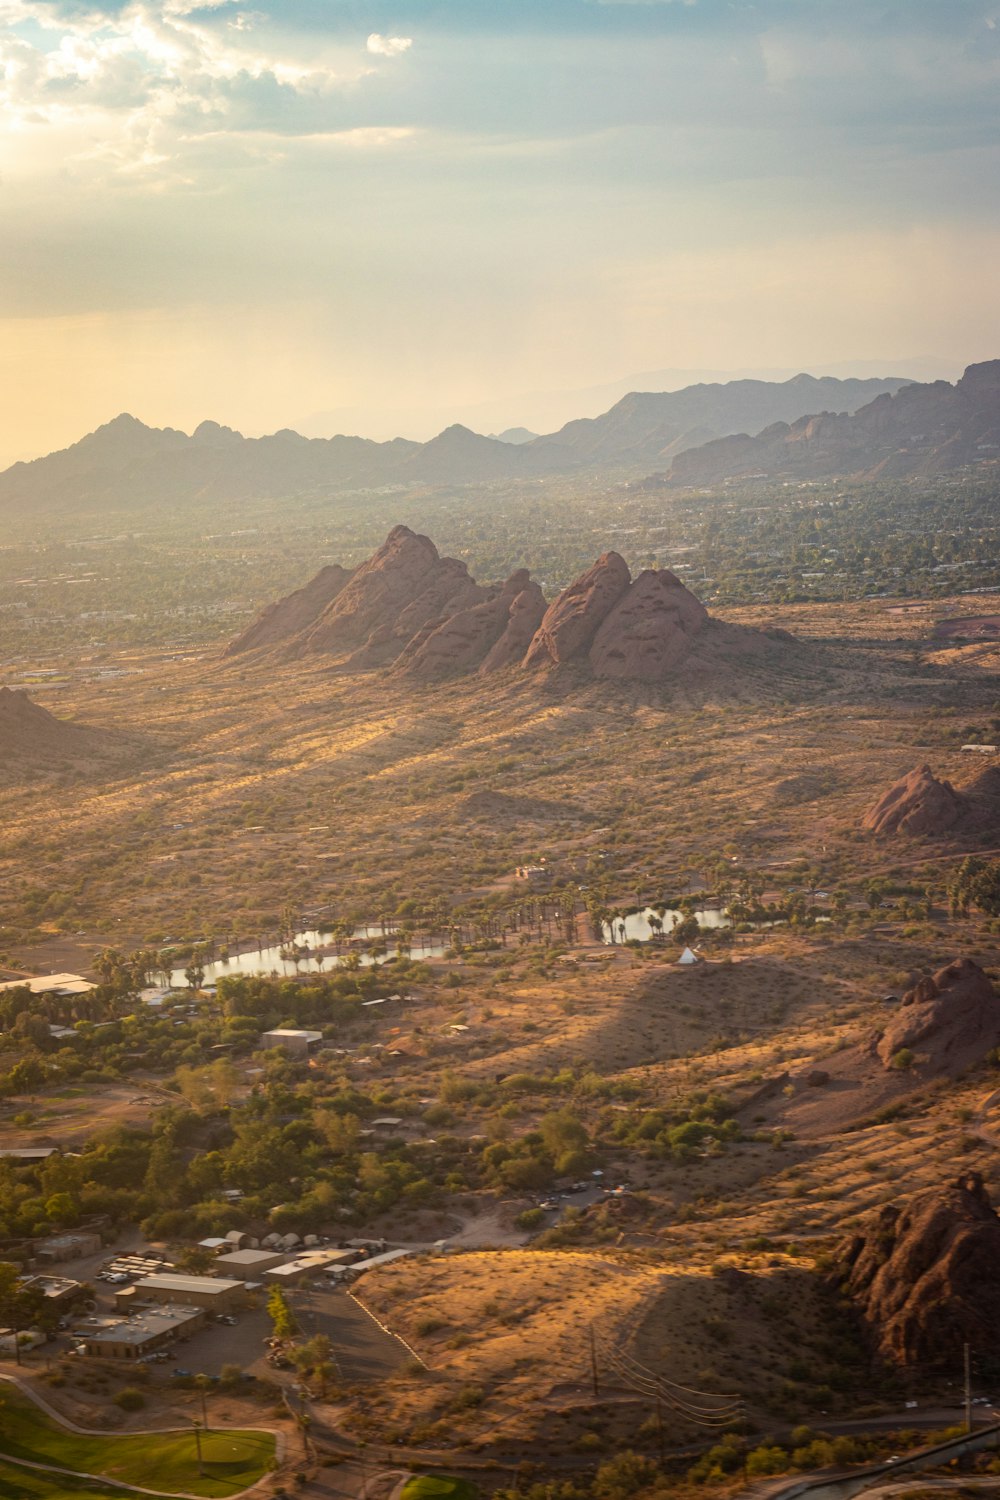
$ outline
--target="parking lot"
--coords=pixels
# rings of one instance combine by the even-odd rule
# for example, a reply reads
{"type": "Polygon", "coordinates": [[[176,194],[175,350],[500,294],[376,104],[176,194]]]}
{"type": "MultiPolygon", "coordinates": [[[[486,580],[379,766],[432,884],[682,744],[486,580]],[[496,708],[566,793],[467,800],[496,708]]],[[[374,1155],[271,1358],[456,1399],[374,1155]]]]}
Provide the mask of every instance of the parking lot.
{"type": "MultiPolygon", "coordinates": [[[[374,1383],[393,1373],[410,1357],[406,1348],[384,1330],[341,1288],[311,1285],[290,1290],[289,1300],[306,1338],[321,1332],[331,1340],[340,1380],[349,1385],[374,1383]]],[[[248,1375],[283,1382],[295,1379],[293,1370],[277,1368],[267,1361],[272,1324],[265,1308],[265,1294],[260,1294],[258,1307],[238,1310],[180,1339],[144,1362],[158,1378],[170,1377],[175,1370],[218,1377],[224,1365],[237,1365],[248,1375]]],[[[94,1278],[98,1314],[115,1314],[114,1296],[119,1284],[94,1278]]],[[[70,1330],[45,1347],[49,1356],[70,1351],[80,1340],[70,1330]]]]}
{"type": "Polygon", "coordinates": [[[381,1328],[369,1314],[342,1289],[309,1288],[298,1289],[290,1300],[307,1338],[319,1332],[330,1338],[341,1380],[348,1385],[374,1383],[393,1373],[411,1357],[405,1346],[381,1328]]]}

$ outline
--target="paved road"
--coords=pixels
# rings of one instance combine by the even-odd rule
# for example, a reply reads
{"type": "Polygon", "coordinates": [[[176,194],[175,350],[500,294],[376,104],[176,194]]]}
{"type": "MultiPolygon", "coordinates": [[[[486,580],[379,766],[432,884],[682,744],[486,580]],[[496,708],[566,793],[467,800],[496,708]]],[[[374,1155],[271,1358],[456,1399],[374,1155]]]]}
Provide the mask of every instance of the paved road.
{"type": "Polygon", "coordinates": [[[330,1338],[341,1379],[347,1385],[375,1383],[394,1373],[411,1357],[404,1345],[381,1327],[358,1303],[343,1290],[304,1288],[296,1290],[291,1300],[306,1337],[321,1332],[330,1338]]]}

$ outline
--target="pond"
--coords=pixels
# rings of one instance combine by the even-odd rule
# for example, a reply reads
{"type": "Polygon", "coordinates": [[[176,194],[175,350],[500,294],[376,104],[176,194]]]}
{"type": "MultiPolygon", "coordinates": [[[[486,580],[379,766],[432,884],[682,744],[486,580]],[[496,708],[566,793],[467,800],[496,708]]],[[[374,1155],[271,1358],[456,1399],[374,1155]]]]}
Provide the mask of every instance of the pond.
{"type": "MultiPolygon", "coordinates": [[[[288,955],[291,945],[283,944],[248,951],[205,963],[203,984],[208,987],[223,977],[245,976],[252,977],[293,977],[297,975],[324,973],[343,965],[345,956],[327,948],[332,939],[328,932],[315,930],[295,933],[293,943],[295,948],[308,951],[295,963],[288,955]]],[[[386,941],[386,952],[376,957],[366,952],[358,952],[361,966],[368,967],[396,955],[399,950],[393,944],[391,931],[385,940],[380,925],[358,928],[352,936],[355,940],[386,941]]],[[[431,945],[415,941],[405,951],[415,960],[442,956],[446,950],[443,945],[431,945]]],[[[170,971],[170,985],[174,988],[186,988],[185,966],[170,971]]]]}
{"type": "MultiPolygon", "coordinates": [[[[667,935],[689,914],[681,910],[668,908],[661,913],[660,908],[648,907],[644,910],[615,920],[614,936],[611,931],[611,924],[605,923],[602,928],[603,941],[608,944],[621,941],[620,924],[625,922],[625,941],[649,941],[656,935],[649,919],[662,920],[662,932],[667,935]]],[[[726,912],[717,908],[696,909],[693,914],[697,919],[700,927],[707,929],[723,929],[732,926],[731,919],[726,912]]]]}

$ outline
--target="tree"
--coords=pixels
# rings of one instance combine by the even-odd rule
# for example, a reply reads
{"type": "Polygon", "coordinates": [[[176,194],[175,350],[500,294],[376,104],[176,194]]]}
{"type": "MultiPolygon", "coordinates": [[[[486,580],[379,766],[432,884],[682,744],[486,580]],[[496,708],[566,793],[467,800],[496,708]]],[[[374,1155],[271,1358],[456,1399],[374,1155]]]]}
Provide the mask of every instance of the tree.
{"type": "Polygon", "coordinates": [[[267,1311],[272,1323],[274,1337],[283,1340],[292,1338],[298,1330],[298,1323],[288,1303],[283,1289],[278,1285],[273,1285],[269,1291],[267,1299],[267,1311]]]}
{"type": "Polygon", "coordinates": [[[333,1357],[333,1350],[331,1340],[324,1334],[318,1334],[303,1344],[295,1351],[294,1360],[297,1369],[303,1377],[315,1376],[321,1398],[325,1397],[328,1386],[336,1379],[337,1370],[333,1357]]]}

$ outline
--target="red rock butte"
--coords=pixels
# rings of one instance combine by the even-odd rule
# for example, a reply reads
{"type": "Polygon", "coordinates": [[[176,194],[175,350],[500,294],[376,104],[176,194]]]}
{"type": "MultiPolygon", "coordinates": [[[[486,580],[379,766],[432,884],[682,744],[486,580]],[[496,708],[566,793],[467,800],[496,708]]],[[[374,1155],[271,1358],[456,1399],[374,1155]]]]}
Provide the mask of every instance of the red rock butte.
{"type": "Polygon", "coordinates": [[[669,680],[696,656],[706,668],[720,659],[758,658],[782,647],[776,637],[715,621],[700,602],[670,570],[645,570],[634,578],[621,555],[608,551],[549,603],[526,569],[517,570],[502,584],[480,585],[460,560],[441,556],[431,540],[401,525],[393,529],[382,546],[352,572],[328,566],[304,587],[268,607],[225,649],[228,659],[250,652],[277,651],[286,659],[321,654],[338,658],[346,670],[390,668],[396,673],[431,680],[477,673],[484,676],[505,670],[552,671],[573,665],[596,677],[657,683],[669,680]]]}

